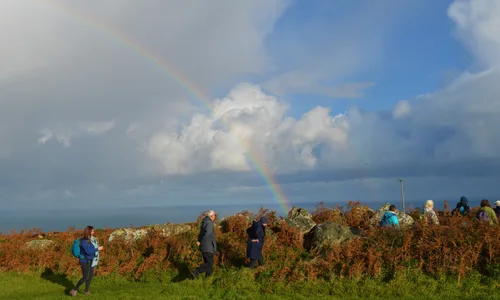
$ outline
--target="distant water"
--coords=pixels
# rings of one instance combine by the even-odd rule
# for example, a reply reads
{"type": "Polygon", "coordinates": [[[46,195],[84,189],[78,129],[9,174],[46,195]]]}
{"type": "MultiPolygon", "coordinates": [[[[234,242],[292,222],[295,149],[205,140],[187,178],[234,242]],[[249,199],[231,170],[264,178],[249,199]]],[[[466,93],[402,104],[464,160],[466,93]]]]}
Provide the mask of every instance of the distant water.
{"type": "MultiPolygon", "coordinates": [[[[0,221],[0,232],[7,233],[11,230],[19,231],[25,229],[39,228],[43,231],[65,231],[70,227],[83,228],[89,224],[97,228],[105,228],[136,227],[169,222],[173,223],[190,222],[195,220],[203,211],[208,210],[206,206],[165,206],[163,207],[133,207],[114,208],[88,211],[80,210],[59,210],[29,211],[25,210],[21,211],[2,211],[0,221]]],[[[272,210],[276,210],[278,215],[283,216],[286,214],[275,204],[257,204],[249,206],[232,205],[224,206],[209,206],[217,212],[219,217],[223,217],[246,210],[256,213],[261,206],[272,210]]],[[[317,203],[294,203],[293,205],[308,209],[309,210],[314,210],[317,203]]],[[[324,203],[329,207],[336,205],[347,206],[347,202],[337,203],[324,203]]],[[[366,203],[374,209],[379,208],[383,203],[366,203]]],[[[406,203],[407,209],[411,207],[417,207],[412,203],[406,203]]],[[[439,208],[438,202],[436,205],[439,208]]]]}

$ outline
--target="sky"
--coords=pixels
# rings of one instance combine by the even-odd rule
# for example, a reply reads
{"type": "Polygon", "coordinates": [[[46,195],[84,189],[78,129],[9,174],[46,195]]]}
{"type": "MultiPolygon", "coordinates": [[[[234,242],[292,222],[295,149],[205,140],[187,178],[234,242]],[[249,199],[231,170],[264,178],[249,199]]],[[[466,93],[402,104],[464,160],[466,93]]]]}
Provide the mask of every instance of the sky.
{"type": "Polygon", "coordinates": [[[387,201],[399,203],[400,192],[399,179],[404,179],[406,200],[423,203],[427,199],[456,201],[466,195],[474,203],[481,199],[500,200],[498,187],[500,160],[500,137],[497,133],[500,121],[500,2],[495,0],[446,0],[376,1],[362,0],[312,1],[283,0],[185,1],[74,0],[2,0],[0,8],[0,207],[13,210],[68,208],[111,209],[115,207],[144,207],[182,205],[221,205],[279,204],[284,213],[293,203],[359,200],[364,203],[387,201]]]}

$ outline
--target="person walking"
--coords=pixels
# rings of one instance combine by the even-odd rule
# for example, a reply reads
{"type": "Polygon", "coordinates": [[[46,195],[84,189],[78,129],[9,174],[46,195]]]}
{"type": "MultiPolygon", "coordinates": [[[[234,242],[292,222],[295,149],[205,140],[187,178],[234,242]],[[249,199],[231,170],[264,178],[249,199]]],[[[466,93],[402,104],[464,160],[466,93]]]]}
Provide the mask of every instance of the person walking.
{"type": "Polygon", "coordinates": [[[464,216],[469,214],[470,210],[470,207],[468,203],[468,199],[464,196],[462,196],[460,200],[457,204],[455,209],[452,210],[452,215],[460,215],[464,216]]]}
{"type": "Polygon", "coordinates": [[[433,200],[427,200],[425,205],[424,210],[423,216],[425,221],[429,223],[433,223],[434,224],[439,225],[439,220],[436,213],[433,208],[434,208],[434,204],[433,200]]]}
{"type": "Polygon", "coordinates": [[[477,213],[476,217],[481,221],[484,221],[489,223],[490,225],[499,224],[499,222],[494,210],[491,207],[489,200],[485,199],[483,199],[480,203],[480,208],[477,213]]]}
{"type": "Polygon", "coordinates": [[[388,211],[386,211],[380,221],[380,226],[383,227],[394,227],[399,228],[399,220],[396,214],[397,210],[395,205],[390,205],[388,211]]]}
{"type": "Polygon", "coordinates": [[[265,236],[265,229],[268,225],[269,221],[266,216],[262,216],[259,221],[253,221],[252,226],[247,229],[248,238],[247,245],[247,256],[250,260],[249,267],[254,269],[258,261],[260,266],[264,265],[262,253],[262,249],[264,244],[265,236]]]}
{"type": "Polygon", "coordinates": [[[210,209],[206,214],[202,221],[200,228],[200,232],[198,237],[197,244],[200,248],[203,258],[203,264],[202,264],[190,272],[195,280],[200,274],[205,273],[207,277],[211,276],[213,272],[214,256],[217,251],[216,234],[214,228],[214,224],[216,216],[214,211],[210,209]]]}
{"type": "Polygon", "coordinates": [[[494,203],[495,207],[494,210],[496,215],[498,216],[496,217],[500,219],[500,200],[498,200],[494,203]]]}
{"type": "MultiPolygon", "coordinates": [[[[92,226],[88,226],[84,229],[82,238],[80,240],[80,251],[81,255],[79,261],[81,267],[82,273],[82,277],[71,291],[71,296],[76,296],[79,288],[85,282],[85,288],[84,295],[90,295],[89,290],[91,282],[93,277],[94,269],[93,265],[95,257],[98,256],[98,252],[103,250],[105,248],[102,246],[95,247],[92,241],[93,238],[97,246],[97,242],[93,236],[94,234],[94,229],[92,226]]],[[[98,264],[96,263],[94,266],[98,264]]]]}

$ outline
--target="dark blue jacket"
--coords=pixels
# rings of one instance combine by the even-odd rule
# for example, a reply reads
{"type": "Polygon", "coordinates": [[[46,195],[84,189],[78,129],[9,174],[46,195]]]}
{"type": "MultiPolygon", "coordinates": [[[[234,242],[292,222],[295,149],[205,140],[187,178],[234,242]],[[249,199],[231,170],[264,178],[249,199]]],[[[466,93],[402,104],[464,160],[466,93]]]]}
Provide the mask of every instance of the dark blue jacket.
{"type": "Polygon", "coordinates": [[[251,259],[260,259],[262,256],[262,250],[265,238],[265,228],[261,221],[253,221],[252,226],[247,229],[248,238],[247,247],[247,257],[251,259]],[[253,238],[259,240],[258,242],[252,242],[253,238]]]}
{"type": "Polygon", "coordinates": [[[452,214],[460,214],[463,216],[467,215],[470,211],[470,207],[468,204],[468,199],[464,196],[462,196],[460,200],[457,204],[456,208],[452,210],[452,214]]]}
{"type": "Polygon", "coordinates": [[[496,206],[494,209],[495,213],[498,219],[499,218],[500,220],[500,206],[496,206]]]}
{"type": "Polygon", "coordinates": [[[79,262],[88,262],[93,260],[98,249],[90,242],[87,239],[81,238],[80,247],[80,252],[84,257],[85,258],[80,258],[79,262]]]}
{"type": "Polygon", "coordinates": [[[199,237],[198,235],[198,240],[200,243],[200,248],[201,252],[212,253],[216,253],[217,251],[216,234],[214,230],[214,224],[210,217],[205,216],[201,223],[199,237]]]}

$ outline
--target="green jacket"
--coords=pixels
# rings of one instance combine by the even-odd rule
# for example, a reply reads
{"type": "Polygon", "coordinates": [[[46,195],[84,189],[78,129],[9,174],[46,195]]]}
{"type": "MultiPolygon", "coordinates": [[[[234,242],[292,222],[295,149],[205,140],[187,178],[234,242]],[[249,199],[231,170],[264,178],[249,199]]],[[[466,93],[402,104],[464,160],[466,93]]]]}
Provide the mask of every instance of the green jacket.
{"type": "Polygon", "coordinates": [[[485,206],[483,207],[482,207],[478,210],[477,215],[478,216],[481,211],[484,211],[486,214],[488,218],[489,222],[490,225],[499,224],[499,222],[494,210],[492,208],[485,206]]]}

